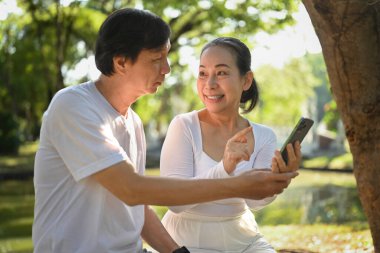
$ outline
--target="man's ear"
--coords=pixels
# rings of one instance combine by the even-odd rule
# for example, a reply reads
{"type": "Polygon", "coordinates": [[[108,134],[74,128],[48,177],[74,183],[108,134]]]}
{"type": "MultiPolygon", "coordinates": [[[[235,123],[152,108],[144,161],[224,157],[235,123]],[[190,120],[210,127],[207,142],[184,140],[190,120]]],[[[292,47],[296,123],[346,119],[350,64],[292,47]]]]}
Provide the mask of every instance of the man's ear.
{"type": "Polygon", "coordinates": [[[251,87],[254,76],[253,72],[252,71],[248,71],[245,76],[245,83],[243,85],[243,90],[245,91],[249,89],[251,87]]]}
{"type": "Polygon", "coordinates": [[[118,73],[126,73],[127,67],[127,58],[124,56],[114,56],[113,59],[113,63],[115,72],[118,73]]]}

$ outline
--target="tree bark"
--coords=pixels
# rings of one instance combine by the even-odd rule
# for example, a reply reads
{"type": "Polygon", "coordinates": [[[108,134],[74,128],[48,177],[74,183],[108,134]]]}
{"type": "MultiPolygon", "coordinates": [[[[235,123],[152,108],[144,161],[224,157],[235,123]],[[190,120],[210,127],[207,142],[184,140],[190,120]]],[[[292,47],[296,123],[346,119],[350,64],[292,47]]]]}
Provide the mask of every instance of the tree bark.
{"type": "Polygon", "coordinates": [[[368,220],[376,253],[380,253],[380,0],[303,0],[321,44],[333,94],[344,124],[346,134],[353,157],[354,173],[361,202],[368,220]]]}

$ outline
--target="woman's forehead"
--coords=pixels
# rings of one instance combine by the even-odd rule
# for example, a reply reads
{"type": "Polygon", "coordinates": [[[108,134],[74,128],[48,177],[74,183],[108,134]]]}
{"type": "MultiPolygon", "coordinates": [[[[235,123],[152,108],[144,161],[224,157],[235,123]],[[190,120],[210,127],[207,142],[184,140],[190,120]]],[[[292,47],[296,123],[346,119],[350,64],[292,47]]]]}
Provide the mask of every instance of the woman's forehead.
{"type": "Polygon", "coordinates": [[[224,47],[216,46],[212,46],[203,51],[203,52],[200,58],[200,62],[211,62],[218,61],[217,65],[218,64],[223,64],[230,63],[230,64],[235,62],[235,55],[231,51],[224,47]]]}

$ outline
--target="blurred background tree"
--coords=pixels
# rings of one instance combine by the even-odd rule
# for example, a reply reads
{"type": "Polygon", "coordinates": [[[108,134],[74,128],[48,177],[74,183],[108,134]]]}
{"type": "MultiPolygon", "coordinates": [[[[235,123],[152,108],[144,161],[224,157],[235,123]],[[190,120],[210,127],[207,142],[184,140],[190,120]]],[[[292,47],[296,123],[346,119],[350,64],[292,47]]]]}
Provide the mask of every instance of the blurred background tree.
{"type": "MultiPolygon", "coordinates": [[[[243,1],[188,1],[184,3],[171,0],[161,1],[149,0],[139,1],[113,0],[93,1],[23,0],[17,2],[20,11],[9,14],[0,24],[0,116],[8,119],[11,123],[1,125],[0,139],[11,138],[11,142],[0,141],[0,143],[12,143],[13,147],[5,147],[1,150],[10,150],[17,153],[17,146],[25,141],[38,139],[41,118],[54,94],[63,87],[88,80],[89,76],[83,76],[76,80],[70,79],[69,74],[79,62],[92,56],[97,32],[100,25],[108,14],[117,9],[125,7],[135,7],[150,10],[163,18],[172,28],[170,60],[172,71],[163,86],[155,96],[146,96],[135,104],[134,108],[140,115],[149,133],[161,136],[165,134],[167,125],[175,114],[200,108],[201,105],[196,95],[195,78],[197,67],[188,62],[197,59],[202,45],[218,36],[236,36],[253,48],[255,44],[255,33],[262,32],[273,33],[294,22],[293,14],[297,9],[300,2],[291,0],[261,1],[257,0],[243,1]],[[17,125],[17,131],[9,131],[17,125]]],[[[262,93],[262,101],[257,112],[247,117],[258,119],[264,123],[282,124],[286,122],[291,125],[301,113],[299,109],[317,85],[317,80],[310,71],[313,67],[313,62],[302,59],[296,59],[285,66],[283,71],[269,66],[257,71],[257,76],[262,93]],[[280,113],[284,107],[290,110],[287,114],[280,113]]],[[[323,61],[318,63],[317,69],[323,65],[323,61]]]]}

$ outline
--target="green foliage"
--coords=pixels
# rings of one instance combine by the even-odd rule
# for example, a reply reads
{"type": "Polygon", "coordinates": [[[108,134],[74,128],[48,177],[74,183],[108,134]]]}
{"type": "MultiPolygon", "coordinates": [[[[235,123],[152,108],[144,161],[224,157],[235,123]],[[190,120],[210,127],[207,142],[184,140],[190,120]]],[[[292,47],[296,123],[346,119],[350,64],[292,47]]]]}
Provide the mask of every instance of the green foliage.
{"type": "Polygon", "coordinates": [[[325,113],[323,118],[323,122],[325,123],[328,130],[335,132],[337,131],[338,125],[340,119],[340,115],[335,101],[333,100],[332,100],[328,103],[326,103],[324,109],[325,109],[325,113]]]}
{"type": "Polygon", "coordinates": [[[316,77],[316,81],[317,81],[316,85],[314,89],[316,95],[317,103],[316,105],[317,119],[319,122],[324,117],[325,111],[325,104],[331,102],[332,98],[330,90],[330,84],[327,73],[326,67],[323,56],[320,52],[319,54],[306,54],[304,58],[311,67],[312,74],[316,77]]]}
{"type": "Polygon", "coordinates": [[[291,125],[302,115],[309,105],[308,104],[308,98],[313,96],[313,90],[317,83],[317,79],[313,74],[311,70],[311,65],[303,58],[294,58],[281,69],[268,65],[262,66],[256,70],[256,78],[258,82],[259,90],[261,99],[256,112],[252,117],[254,119],[265,124],[282,126],[291,125]]]}
{"type": "Polygon", "coordinates": [[[20,119],[18,131],[28,140],[38,139],[41,117],[56,91],[70,84],[65,76],[80,60],[93,54],[95,40],[98,28],[108,14],[116,9],[126,7],[142,7],[163,17],[172,26],[172,52],[170,57],[172,66],[171,83],[162,89],[156,97],[148,96],[134,106],[141,114],[145,124],[152,124],[158,132],[165,132],[165,127],[175,114],[201,107],[193,88],[194,79],[187,65],[179,55],[180,48],[188,47],[194,48],[193,55],[197,55],[200,46],[215,36],[230,35],[235,36],[249,43],[249,36],[259,31],[275,32],[285,26],[293,23],[292,13],[297,9],[299,1],[288,0],[263,1],[255,0],[232,2],[234,1],[198,1],[192,0],[185,3],[171,0],[158,1],[154,0],[134,1],[125,0],[115,1],[105,0],[73,1],[67,6],[61,5],[59,1],[45,0],[18,1],[18,5],[22,10],[21,14],[14,13],[0,23],[0,112],[8,111],[20,119]],[[176,103],[181,104],[177,108],[176,103]]]}
{"type": "Polygon", "coordinates": [[[14,13],[1,23],[0,30],[0,58],[3,64],[0,65],[0,98],[1,104],[0,111],[7,111],[19,118],[18,130],[25,140],[34,140],[39,136],[40,120],[43,113],[55,92],[65,86],[63,75],[64,69],[72,68],[79,60],[88,55],[88,51],[78,47],[78,43],[85,41],[86,49],[92,48],[98,27],[100,23],[99,19],[104,19],[104,14],[88,11],[83,7],[79,8],[79,2],[75,2],[68,7],[55,5],[56,1],[22,1],[17,4],[24,12],[20,15],[14,13]]]}
{"type": "Polygon", "coordinates": [[[8,112],[1,112],[0,110],[0,120],[1,124],[0,131],[0,153],[5,154],[17,154],[18,152],[19,147],[21,143],[21,138],[18,131],[18,122],[16,117],[8,112]]]}

